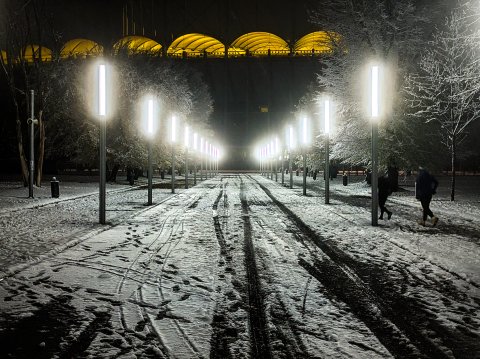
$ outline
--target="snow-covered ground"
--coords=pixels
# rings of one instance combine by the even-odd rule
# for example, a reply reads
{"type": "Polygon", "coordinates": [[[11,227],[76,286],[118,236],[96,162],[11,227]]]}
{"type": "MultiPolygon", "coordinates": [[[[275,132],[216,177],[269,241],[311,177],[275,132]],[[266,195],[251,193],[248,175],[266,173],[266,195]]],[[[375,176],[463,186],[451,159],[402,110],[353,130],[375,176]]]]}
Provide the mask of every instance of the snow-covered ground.
{"type": "Polygon", "coordinates": [[[391,220],[380,221],[379,227],[371,227],[369,189],[363,182],[353,180],[345,188],[337,178],[331,185],[331,205],[324,204],[323,181],[308,179],[308,196],[301,196],[301,177],[296,177],[293,190],[258,175],[223,174],[172,196],[167,189],[155,189],[153,207],[145,207],[146,189],[111,188],[107,216],[112,222],[107,226],[97,226],[97,197],[93,195],[47,204],[34,208],[18,206],[11,213],[6,209],[0,213],[2,231],[0,238],[0,357],[115,358],[421,358],[480,358],[480,191],[476,178],[469,178],[459,189],[459,202],[450,203],[444,184],[432,204],[432,210],[441,218],[437,226],[420,227],[416,222],[420,215],[420,206],[413,196],[411,186],[390,196],[387,206],[394,212],[391,220]]]}

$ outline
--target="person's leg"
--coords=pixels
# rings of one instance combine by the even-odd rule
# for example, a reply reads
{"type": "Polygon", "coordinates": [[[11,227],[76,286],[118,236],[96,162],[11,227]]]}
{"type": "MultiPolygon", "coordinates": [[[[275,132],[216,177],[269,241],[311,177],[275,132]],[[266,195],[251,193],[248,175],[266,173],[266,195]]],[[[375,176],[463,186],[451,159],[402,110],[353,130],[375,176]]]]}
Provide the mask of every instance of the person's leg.
{"type": "Polygon", "coordinates": [[[421,198],[421,203],[423,210],[423,222],[425,222],[427,218],[429,210],[429,199],[424,199],[426,198],[422,199],[421,198]]]}
{"type": "MultiPolygon", "coordinates": [[[[430,209],[430,204],[432,197],[433,196],[429,196],[426,200],[426,204],[425,211],[427,216],[432,217],[434,216],[431,210],[430,209]]],[[[426,216],[424,219],[426,220],[426,216]]]]}
{"type": "Polygon", "coordinates": [[[378,198],[379,200],[379,206],[381,210],[381,213],[379,219],[383,219],[384,212],[388,212],[385,207],[386,199],[387,198],[383,195],[381,194],[380,193],[378,198]]]}

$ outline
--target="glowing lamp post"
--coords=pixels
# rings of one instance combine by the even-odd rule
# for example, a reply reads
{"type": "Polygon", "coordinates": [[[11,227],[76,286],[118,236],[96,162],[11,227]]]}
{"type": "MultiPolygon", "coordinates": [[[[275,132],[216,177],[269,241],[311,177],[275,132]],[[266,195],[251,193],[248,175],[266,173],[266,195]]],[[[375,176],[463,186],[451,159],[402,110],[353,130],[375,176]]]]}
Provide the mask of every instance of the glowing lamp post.
{"type": "Polygon", "coordinates": [[[201,137],[200,144],[200,172],[201,180],[203,180],[203,159],[202,157],[204,153],[204,145],[205,147],[204,139],[205,138],[201,137]]]}
{"type": "Polygon", "coordinates": [[[325,148],[325,168],[324,172],[325,176],[325,204],[329,204],[329,185],[330,175],[329,156],[329,152],[330,120],[330,102],[328,99],[324,101],[324,116],[325,148]]]}
{"type": "Polygon", "coordinates": [[[209,144],[207,140],[206,142],[205,140],[204,162],[205,160],[205,176],[206,180],[207,180],[209,176],[208,167],[208,154],[209,144]]]}
{"type": "Polygon", "coordinates": [[[152,152],[153,138],[156,131],[155,114],[154,115],[155,106],[155,102],[153,98],[148,98],[145,102],[145,111],[146,123],[145,130],[148,141],[147,145],[148,149],[148,205],[152,205],[152,179],[153,173],[152,156],[152,152]]]}
{"type": "Polygon", "coordinates": [[[185,156],[185,189],[188,189],[188,180],[189,182],[188,173],[188,163],[189,145],[189,139],[190,141],[189,135],[190,137],[189,130],[190,132],[189,126],[185,126],[184,132],[184,136],[185,156]]]}
{"type": "Polygon", "coordinates": [[[306,195],[306,177],[307,173],[306,168],[306,148],[308,144],[308,120],[306,116],[302,117],[301,125],[302,137],[302,146],[303,168],[303,195],[306,195]]]}
{"type": "Polygon", "coordinates": [[[177,124],[175,115],[174,117],[173,115],[171,118],[171,134],[172,154],[172,165],[171,186],[171,193],[175,193],[175,152],[176,132],[176,128],[177,124]]]}
{"type": "Polygon", "coordinates": [[[275,181],[278,182],[278,163],[279,145],[279,141],[277,137],[275,137],[274,142],[274,151],[275,169],[275,181]]]}
{"type": "Polygon", "coordinates": [[[371,111],[372,147],[372,170],[371,177],[372,199],[372,226],[378,226],[378,121],[380,113],[379,106],[380,99],[379,98],[379,66],[375,65],[371,67],[371,111]]]}
{"type": "Polygon", "coordinates": [[[99,182],[99,220],[100,224],[105,224],[106,220],[106,142],[106,126],[107,104],[107,69],[105,64],[98,65],[97,82],[97,96],[98,110],[97,114],[100,120],[99,156],[99,172],[100,177],[99,182]]]}
{"type": "Polygon", "coordinates": [[[289,188],[292,189],[293,187],[293,181],[292,160],[292,153],[295,146],[294,137],[294,132],[293,128],[290,124],[287,128],[287,139],[288,149],[289,165],[289,169],[290,179],[289,188]]]}
{"type": "Polygon", "coordinates": [[[193,141],[194,157],[194,186],[196,186],[197,182],[197,165],[196,156],[198,149],[198,134],[195,132],[193,135],[193,141]]]}

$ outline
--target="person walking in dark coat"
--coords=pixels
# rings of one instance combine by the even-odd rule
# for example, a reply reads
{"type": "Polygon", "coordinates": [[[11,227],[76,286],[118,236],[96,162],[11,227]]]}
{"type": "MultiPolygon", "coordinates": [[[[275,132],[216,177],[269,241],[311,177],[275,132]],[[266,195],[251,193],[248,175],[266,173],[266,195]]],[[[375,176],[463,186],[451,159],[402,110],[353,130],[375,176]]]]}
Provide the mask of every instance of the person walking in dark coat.
{"type": "Polygon", "coordinates": [[[391,193],[390,183],[389,179],[384,176],[380,176],[378,179],[378,196],[379,206],[381,210],[381,215],[380,213],[379,219],[383,219],[383,216],[386,211],[387,214],[387,219],[391,219],[392,213],[392,212],[387,209],[385,205],[388,197],[391,193]]]}
{"type": "Polygon", "coordinates": [[[419,222],[420,225],[425,226],[425,222],[428,216],[432,218],[432,225],[434,226],[438,223],[438,218],[434,215],[430,209],[430,204],[432,197],[436,192],[438,186],[438,182],[435,177],[428,172],[426,168],[420,167],[419,172],[416,179],[415,185],[415,189],[416,199],[420,200],[423,210],[423,218],[419,222]]]}

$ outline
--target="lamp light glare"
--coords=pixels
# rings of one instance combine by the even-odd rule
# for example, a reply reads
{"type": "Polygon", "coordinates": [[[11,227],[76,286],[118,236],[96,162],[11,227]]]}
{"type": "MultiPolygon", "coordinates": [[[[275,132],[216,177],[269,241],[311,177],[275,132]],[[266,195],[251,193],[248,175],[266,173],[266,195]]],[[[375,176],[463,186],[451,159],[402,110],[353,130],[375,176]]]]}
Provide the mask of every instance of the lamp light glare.
{"type": "Polygon", "coordinates": [[[106,116],[106,68],[105,64],[100,64],[98,70],[99,68],[98,77],[98,90],[99,102],[98,115],[101,116],[106,116]]]}
{"type": "Polygon", "coordinates": [[[329,100],[325,100],[325,105],[324,103],[325,109],[325,134],[327,134],[327,136],[330,132],[330,102],[329,100]]]}
{"type": "Polygon", "coordinates": [[[294,141],[293,132],[293,128],[290,124],[289,129],[289,148],[290,150],[294,148],[294,141]]]}
{"type": "Polygon", "coordinates": [[[149,99],[148,102],[148,115],[147,120],[148,118],[147,124],[147,128],[148,134],[152,135],[154,131],[153,116],[153,99],[149,99]]]}
{"type": "Polygon", "coordinates": [[[372,66],[371,71],[371,94],[372,98],[371,99],[372,101],[371,106],[372,106],[371,110],[371,114],[373,118],[377,118],[379,115],[379,70],[378,66],[372,66]]]}
{"type": "Polygon", "coordinates": [[[171,141],[174,142],[176,141],[176,117],[174,116],[172,116],[171,131],[171,141]]]}
{"type": "Polygon", "coordinates": [[[194,133],[193,138],[193,147],[196,152],[198,145],[197,147],[198,143],[197,145],[198,139],[198,134],[196,133],[194,133]]]}
{"type": "Polygon", "coordinates": [[[302,136],[303,140],[303,144],[307,144],[307,118],[305,117],[303,117],[302,136]]]}
{"type": "Polygon", "coordinates": [[[275,137],[275,154],[278,154],[279,152],[279,141],[278,137],[275,137]]]}

